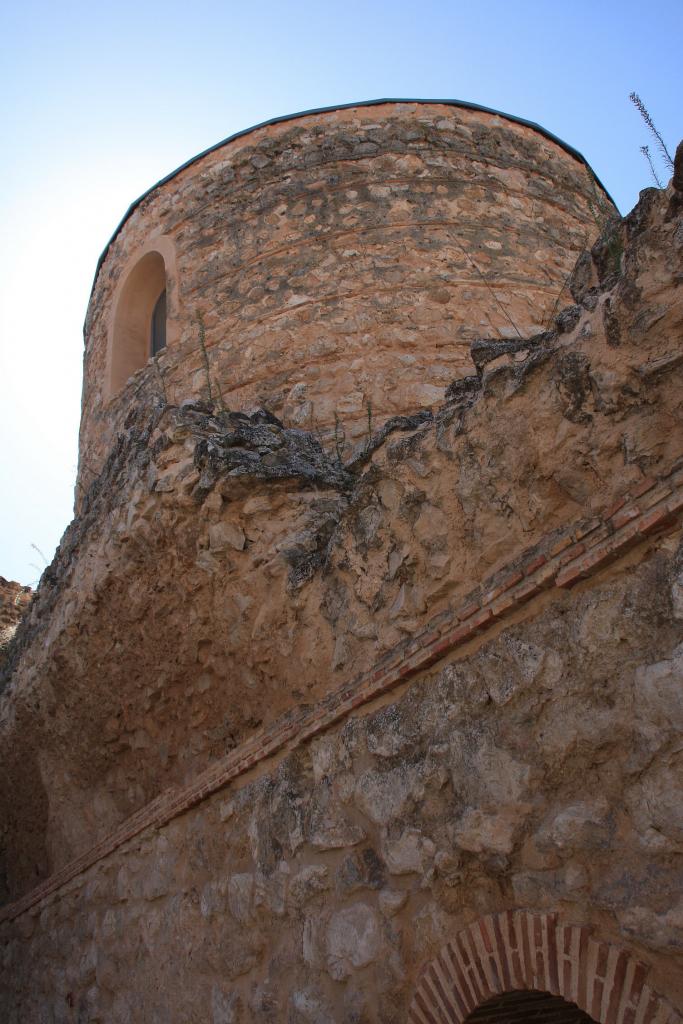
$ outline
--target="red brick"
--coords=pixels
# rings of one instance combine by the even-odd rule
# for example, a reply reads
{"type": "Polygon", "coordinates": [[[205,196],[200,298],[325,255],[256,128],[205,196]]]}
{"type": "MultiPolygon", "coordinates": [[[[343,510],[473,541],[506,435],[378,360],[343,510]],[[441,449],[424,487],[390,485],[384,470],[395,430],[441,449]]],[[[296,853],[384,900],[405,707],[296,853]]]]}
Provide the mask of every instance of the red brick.
{"type": "Polygon", "coordinates": [[[493,943],[486,926],[486,920],[482,917],[478,923],[480,934],[483,940],[486,951],[490,953],[493,951],[493,943]]]}
{"type": "Polygon", "coordinates": [[[594,977],[593,984],[593,990],[592,1005],[589,1012],[595,1020],[600,1020],[601,1009],[604,987],[604,981],[598,977],[594,977]]]}
{"type": "Polygon", "coordinates": [[[440,638],[441,634],[441,630],[434,630],[422,636],[422,649],[426,649],[433,643],[440,638]]]}
{"type": "Polygon", "coordinates": [[[570,534],[567,534],[557,540],[549,550],[548,555],[552,558],[564,551],[572,542],[572,538],[570,534]]]}
{"type": "Polygon", "coordinates": [[[447,641],[447,645],[446,650],[449,650],[473,634],[475,630],[471,623],[470,619],[445,636],[443,641],[447,641]]]}
{"type": "Polygon", "coordinates": [[[618,541],[615,537],[611,542],[604,543],[589,552],[576,563],[585,576],[596,570],[601,566],[613,560],[621,552],[623,545],[623,541],[621,537],[618,541]]]}
{"type": "Polygon", "coordinates": [[[416,666],[411,659],[410,661],[405,662],[399,669],[398,672],[398,676],[401,678],[405,678],[413,674],[418,670],[416,666]]]}
{"type": "Polygon", "coordinates": [[[405,647],[403,650],[403,654],[402,663],[408,658],[412,657],[417,651],[421,650],[423,645],[419,636],[415,636],[405,647]]]}
{"type": "Polygon", "coordinates": [[[639,483],[630,489],[631,496],[635,499],[641,496],[654,487],[657,483],[657,479],[653,477],[646,477],[639,483]]]}
{"type": "Polygon", "coordinates": [[[498,914],[493,917],[493,928],[495,936],[495,943],[500,955],[500,960],[503,977],[503,987],[506,991],[513,985],[509,962],[510,956],[510,949],[505,939],[504,928],[507,932],[507,916],[504,912],[503,914],[498,914]]]}
{"type": "Polygon", "coordinates": [[[572,535],[575,541],[578,541],[592,533],[601,525],[602,521],[601,519],[596,517],[579,526],[573,531],[572,535]]]}
{"type": "Polygon", "coordinates": [[[419,990],[415,996],[415,1001],[419,1008],[424,1018],[427,1022],[427,1024],[437,1024],[437,1021],[431,1013],[427,1004],[421,992],[419,990]]]}
{"type": "Polygon", "coordinates": [[[492,603],[490,607],[494,618],[500,618],[513,607],[517,606],[520,602],[517,592],[514,590],[506,593],[492,603]]]}
{"type": "Polygon", "coordinates": [[[524,567],[525,575],[529,576],[548,561],[544,554],[539,554],[530,562],[524,567]]]}
{"type": "Polygon", "coordinates": [[[556,931],[555,922],[553,921],[548,923],[547,932],[548,958],[548,972],[550,984],[550,990],[556,995],[559,991],[558,957],[556,941],[556,931]]]}
{"type": "Polygon", "coordinates": [[[554,561],[550,561],[539,569],[530,580],[541,588],[549,587],[553,585],[554,579],[558,571],[558,564],[554,561]]]}
{"type": "Polygon", "coordinates": [[[457,611],[457,620],[464,621],[473,615],[481,606],[480,602],[472,602],[457,611]]]}
{"type": "Polygon", "coordinates": [[[497,598],[523,579],[523,573],[518,571],[512,574],[502,581],[498,586],[494,588],[485,595],[482,600],[482,605],[486,605],[491,603],[497,598]]]}
{"type": "Polygon", "coordinates": [[[556,586],[562,588],[569,588],[573,586],[585,576],[585,571],[581,564],[578,562],[568,566],[559,572],[555,581],[556,586]]]}
{"type": "Polygon", "coordinates": [[[660,1001],[658,997],[655,993],[650,993],[646,1009],[642,1019],[644,1024],[651,1024],[655,1017],[659,1008],[660,1001]]]}
{"type": "Polygon", "coordinates": [[[606,944],[600,942],[595,964],[595,970],[598,977],[604,980],[606,974],[609,954],[609,950],[606,944]]]}
{"type": "Polygon", "coordinates": [[[638,960],[633,975],[633,979],[629,993],[629,999],[637,1007],[638,1001],[647,980],[647,976],[650,971],[649,966],[638,960]]]}
{"type": "Polygon", "coordinates": [[[559,565],[564,566],[578,557],[586,551],[586,545],[579,543],[573,546],[559,558],[559,565]]]}
{"type": "Polygon", "coordinates": [[[667,524],[675,514],[665,504],[657,507],[646,513],[641,517],[638,523],[639,532],[644,536],[656,531],[667,524]]]}
{"type": "Polygon", "coordinates": [[[451,1014],[453,1020],[463,1020],[467,1015],[467,1006],[457,984],[452,984],[455,977],[451,948],[449,944],[437,957],[442,970],[444,977],[448,979],[451,984],[449,985],[450,995],[455,1007],[455,1014],[451,1014]]]}
{"type": "Polygon", "coordinates": [[[428,971],[428,977],[441,1002],[446,1008],[451,1018],[455,1012],[453,1006],[435,968],[434,964],[431,964],[428,971]]]}
{"type": "Polygon", "coordinates": [[[639,516],[640,512],[638,508],[634,506],[629,506],[622,509],[609,519],[615,531],[619,529],[626,524],[639,516]]]}
{"type": "Polygon", "coordinates": [[[605,1020],[605,1024],[617,1024],[619,1007],[623,993],[624,982],[629,960],[626,953],[623,949],[618,955],[617,961],[612,982],[611,992],[605,1020]]]}
{"type": "Polygon", "coordinates": [[[436,661],[440,660],[441,654],[437,653],[435,645],[422,652],[421,657],[415,659],[419,665],[419,669],[422,670],[426,669],[432,666],[436,661]]]}
{"type": "Polygon", "coordinates": [[[671,512],[677,512],[683,508],[683,488],[679,491],[674,493],[670,500],[666,503],[671,512]]]}
{"type": "Polygon", "coordinates": [[[590,534],[586,542],[587,551],[591,549],[603,540],[612,535],[613,531],[613,528],[611,524],[602,524],[598,529],[590,534]]]}
{"type": "Polygon", "coordinates": [[[452,643],[450,639],[451,633],[446,633],[439,641],[439,642],[432,646],[431,653],[437,657],[449,651],[452,646],[452,643]]]}
{"type": "Polygon", "coordinates": [[[640,531],[640,523],[634,521],[628,527],[624,528],[617,534],[612,535],[610,539],[589,550],[584,556],[568,566],[557,575],[556,585],[560,587],[572,586],[581,578],[619,555],[635,542],[637,542],[640,531]]]}
{"type": "Polygon", "coordinates": [[[469,627],[473,632],[477,632],[484,628],[489,624],[493,617],[492,609],[489,607],[483,609],[471,618],[468,622],[469,627]]]}
{"type": "Polygon", "coordinates": [[[625,495],[616,500],[603,514],[603,519],[609,519],[624,506],[629,496],[625,495]]]}
{"type": "Polygon", "coordinates": [[[671,495],[672,489],[669,482],[647,494],[641,503],[644,510],[650,509],[654,505],[665,499],[671,495]]]}

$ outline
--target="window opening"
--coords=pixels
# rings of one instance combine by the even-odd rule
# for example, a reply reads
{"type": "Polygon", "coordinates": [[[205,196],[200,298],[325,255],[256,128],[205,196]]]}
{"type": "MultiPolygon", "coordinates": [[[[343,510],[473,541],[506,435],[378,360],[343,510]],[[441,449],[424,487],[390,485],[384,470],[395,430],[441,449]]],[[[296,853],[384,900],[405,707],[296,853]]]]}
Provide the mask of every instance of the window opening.
{"type": "Polygon", "coordinates": [[[116,394],[136,371],[144,367],[150,357],[161,351],[167,343],[168,324],[167,317],[167,278],[164,257],[156,250],[151,250],[139,259],[129,272],[122,284],[115,301],[110,329],[109,396],[116,394]]]}
{"type": "Polygon", "coordinates": [[[157,300],[152,314],[151,323],[150,351],[152,356],[156,356],[166,345],[166,290],[164,289],[157,300]]]}

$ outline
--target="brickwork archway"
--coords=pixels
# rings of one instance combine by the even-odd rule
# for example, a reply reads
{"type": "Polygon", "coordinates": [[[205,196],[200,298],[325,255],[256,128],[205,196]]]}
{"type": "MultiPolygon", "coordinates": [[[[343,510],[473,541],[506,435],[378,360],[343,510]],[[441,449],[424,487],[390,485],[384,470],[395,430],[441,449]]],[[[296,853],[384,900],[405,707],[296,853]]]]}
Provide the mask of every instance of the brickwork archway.
{"type": "Polygon", "coordinates": [[[588,927],[559,923],[557,914],[543,914],[524,911],[509,911],[479,919],[460,932],[422,970],[410,1008],[409,1017],[411,1024],[460,1024],[478,1007],[496,995],[518,990],[536,990],[563,997],[602,1024],[681,1024],[681,1014],[647,984],[649,966],[633,957],[625,950],[594,938],[588,927]]]}

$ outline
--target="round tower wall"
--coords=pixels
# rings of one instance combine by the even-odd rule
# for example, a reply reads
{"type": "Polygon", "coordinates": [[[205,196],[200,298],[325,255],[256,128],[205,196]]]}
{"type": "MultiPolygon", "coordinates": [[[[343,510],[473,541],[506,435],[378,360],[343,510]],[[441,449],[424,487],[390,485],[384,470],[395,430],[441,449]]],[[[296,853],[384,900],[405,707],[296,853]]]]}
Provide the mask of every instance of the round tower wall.
{"type": "Polygon", "coordinates": [[[155,391],[169,403],[208,397],[238,412],[264,405],[291,425],[355,440],[390,417],[442,402],[448,383],[473,371],[469,345],[474,338],[528,336],[547,327],[567,299],[566,281],[578,255],[597,234],[600,215],[611,204],[582,160],[537,129],[496,114],[445,104],[404,102],[318,112],[257,128],[205,154],[150,191],[133,209],[110,244],[98,272],[87,315],[80,473],[98,471],[132,403],[155,391]],[[150,282],[140,268],[158,266],[160,256],[166,271],[167,347],[151,362],[146,333],[158,281],[150,282]]]}

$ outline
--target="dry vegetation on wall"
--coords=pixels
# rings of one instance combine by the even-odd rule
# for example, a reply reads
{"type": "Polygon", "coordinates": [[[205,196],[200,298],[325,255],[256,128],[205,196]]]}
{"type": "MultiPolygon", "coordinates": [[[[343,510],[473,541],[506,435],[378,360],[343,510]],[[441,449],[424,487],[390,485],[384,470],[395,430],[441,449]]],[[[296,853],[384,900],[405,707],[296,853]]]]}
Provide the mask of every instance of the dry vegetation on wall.
{"type": "MultiPolygon", "coordinates": [[[[667,179],[674,168],[674,161],[668,149],[647,108],[641,98],[636,92],[632,92],[629,97],[641,116],[659,151],[659,158],[663,163],[667,179]]],[[[646,159],[656,186],[661,189],[663,185],[657,172],[654,159],[647,145],[641,145],[640,150],[646,159]]]]}
{"type": "MultiPolygon", "coordinates": [[[[683,989],[681,950],[680,682],[683,640],[682,444],[683,149],[679,149],[672,188],[646,190],[628,217],[611,221],[567,281],[573,299],[540,334],[471,338],[464,371],[446,387],[443,401],[387,418],[371,402],[358,437],[327,437],[265,409],[249,414],[229,411],[215,394],[175,396],[153,362],[135,377],[136,397],[103,464],[81,495],[80,509],[11,644],[0,709],[5,907],[0,928],[6,978],[0,1006],[8,1020],[135,1020],[379,1024],[405,1019],[431,1024],[441,974],[477,943],[510,972],[540,934],[539,956],[524,960],[524,984],[553,988],[608,1024],[680,1024],[683,989]]],[[[463,1018],[441,1004],[439,1024],[463,1018]]]]}

